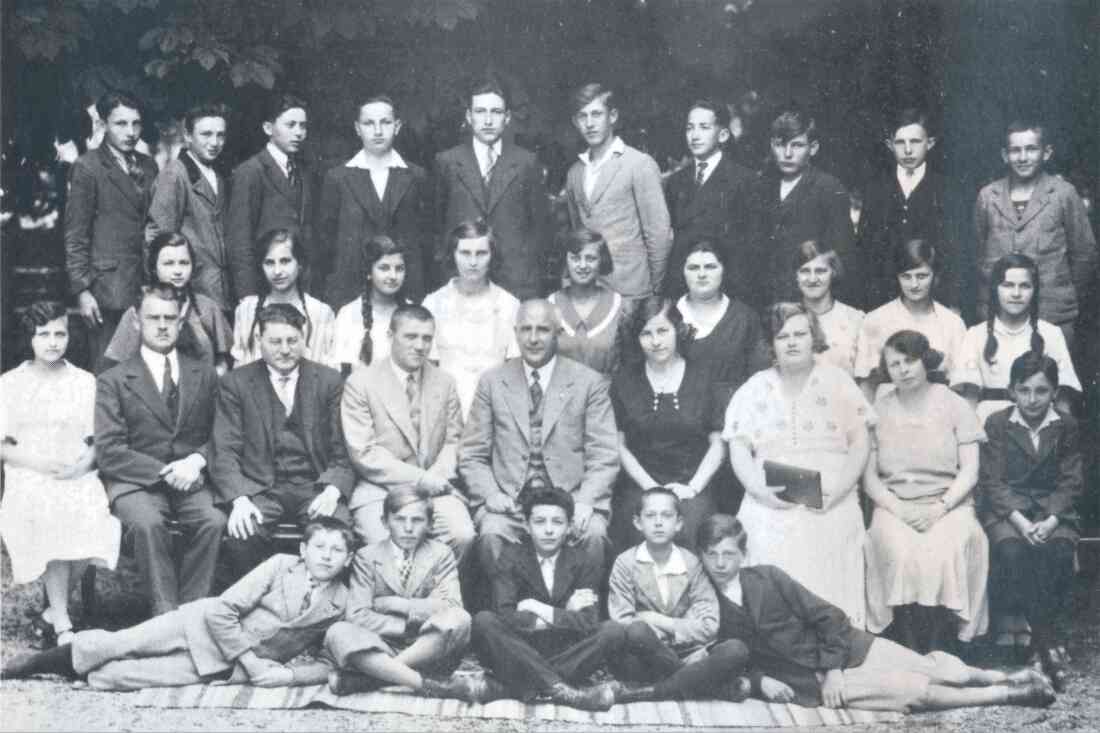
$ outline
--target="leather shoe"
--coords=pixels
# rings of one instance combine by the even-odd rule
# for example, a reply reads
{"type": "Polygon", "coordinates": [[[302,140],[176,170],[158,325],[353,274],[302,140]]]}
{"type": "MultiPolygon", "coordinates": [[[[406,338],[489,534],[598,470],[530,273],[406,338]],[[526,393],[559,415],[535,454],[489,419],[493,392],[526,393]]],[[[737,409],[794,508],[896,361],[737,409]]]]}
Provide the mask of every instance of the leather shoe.
{"type": "Polygon", "coordinates": [[[478,703],[482,704],[499,699],[507,698],[508,694],[502,684],[495,680],[482,675],[456,675],[444,680],[435,680],[424,677],[424,686],[422,690],[427,696],[439,698],[451,698],[460,700],[470,703],[478,703]]]}
{"type": "Polygon", "coordinates": [[[376,691],[385,685],[382,681],[358,672],[344,670],[340,671],[334,670],[328,674],[328,685],[330,692],[338,696],[350,695],[355,693],[376,691]]]}
{"type": "Polygon", "coordinates": [[[1004,704],[1032,707],[1046,707],[1052,704],[1056,698],[1055,694],[1049,685],[1035,682],[1029,682],[1008,687],[1004,704]]]}
{"type": "Polygon", "coordinates": [[[615,704],[624,704],[643,701],[652,701],[656,699],[656,688],[652,685],[632,686],[621,684],[614,689],[615,704]]]}
{"type": "Polygon", "coordinates": [[[1069,678],[1069,670],[1063,649],[1052,647],[1045,647],[1039,650],[1039,658],[1043,672],[1047,675],[1055,691],[1062,692],[1069,678]]]}
{"type": "Polygon", "coordinates": [[[553,703],[589,711],[607,711],[616,703],[615,687],[607,683],[581,688],[576,688],[562,682],[553,685],[548,692],[548,696],[553,703]]]}

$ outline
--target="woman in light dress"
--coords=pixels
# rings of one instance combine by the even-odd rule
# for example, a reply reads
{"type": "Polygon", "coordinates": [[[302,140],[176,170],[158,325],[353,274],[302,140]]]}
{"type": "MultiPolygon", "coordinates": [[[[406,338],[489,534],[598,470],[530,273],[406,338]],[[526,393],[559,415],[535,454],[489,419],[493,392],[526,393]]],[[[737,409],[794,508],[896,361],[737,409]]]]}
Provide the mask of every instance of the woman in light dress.
{"type": "Polygon", "coordinates": [[[864,565],[863,560],[864,525],[856,488],[870,452],[869,426],[875,417],[860,390],[845,371],[816,357],[826,345],[813,313],[800,304],[780,302],[768,308],[765,318],[766,339],[774,354],[775,366],[755,374],[737,391],[727,409],[723,437],[728,441],[732,466],[746,493],[737,516],[749,531],[748,565],[775,564],[819,596],[842,609],[857,628],[865,625],[864,565]],[[820,473],[824,508],[818,510],[777,498],[780,487],[766,485],[763,462],[770,460],[820,473]]]}
{"type": "Polygon", "coordinates": [[[409,302],[404,293],[406,278],[405,246],[384,235],[375,235],[365,242],[365,260],[364,291],[361,296],[341,307],[336,317],[332,358],[332,366],[339,369],[346,375],[358,364],[368,365],[373,362],[388,357],[390,348],[389,329],[392,316],[398,306],[409,302]]]}
{"type": "Polygon", "coordinates": [[[884,346],[880,364],[896,388],[881,395],[876,403],[875,446],[864,475],[864,489],[875,505],[866,545],[868,630],[879,634],[894,622],[896,637],[921,654],[953,644],[952,636],[965,643],[986,632],[988,621],[986,582],[989,569],[989,549],[986,535],[977,519],[973,495],[979,473],[979,444],[987,440],[976,415],[964,399],[942,384],[931,382],[928,376],[942,364],[942,355],[932,348],[926,335],[906,329],[891,336],[884,346]]]}
{"type": "Polygon", "coordinates": [[[487,370],[519,354],[514,332],[515,317],[520,303],[513,295],[491,281],[495,261],[499,262],[499,253],[488,225],[481,221],[460,223],[450,234],[446,261],[455,273],[450,281],[424,298],[423,304],[435,317],[436,329],[430,357],[455,378],[463,415],[468,415],[480,376],[487,370]]]}
{"type": "Polygon", "coordinates": [[[68,610],[70,582],[88,561],[113,569],[118,557],[121,529],[119,521],[109,513],[107,494],[95,471],[95,456],[92,442],[96,384],[95,376],[70,364],[63,358],[68,344],[68,316],[63,304],[39,302],[29,307],[23,319],[34,357],[0,377],[0,453],[4,474],[4,495],[0,510],[0,533],[11,560],[13,580],[18,585],[43,577],[48,605],[35,627],[61,644],[71,642],[74,628],[68,610]]]}
{"type": "Polygon", "coordinates": [[[306,317],[306,346],[304,356],[312,361],[327,365],[332,363],[331,355],[335,322],[335,315],[330,307],[303,290],[302,283],[309,265],[297,235],[285,229],[275,229],[261,236],[256,245],[255,258],[260,270],[260,293],[242,298],[235,311],[232,354],[235,364],[247,364],[261,358],[258,330],[255,321],[256,313],[265,305],[275,303],[289,303],[306,317]]]}
{"type": "Polygon", "coordinates": [[[795,263],[795,279],[802,296],[802,304],[815,314],[829,348],[818,357],[839,367],[851,375],[854,371],[858,334],[866,314],[862,311],[835,300],[832,293],[833,283],[843,279],[843,266],[837,253],[813,240],[807,240],[797,247],[795,263]]]}

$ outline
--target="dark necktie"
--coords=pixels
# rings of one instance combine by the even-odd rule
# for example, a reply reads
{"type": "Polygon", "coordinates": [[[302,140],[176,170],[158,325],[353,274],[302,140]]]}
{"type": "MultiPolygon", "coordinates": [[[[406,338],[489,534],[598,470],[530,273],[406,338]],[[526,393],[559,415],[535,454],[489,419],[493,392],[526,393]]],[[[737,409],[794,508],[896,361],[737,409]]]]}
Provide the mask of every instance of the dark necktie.
{"type": "Polygon", "coordinates": [[[165,355],[162,383],[162,394],[170,416],[175,420],[178,416],[179,399],[178,388],[172,377],[170,361],[165,355]]]}
{"type": "Polygon", "coordinates": [[[415,373],[410,372],[407,376],[406,383],[406,393],[409,403],[409,413],[411,422],[418,441],[419,441],[420,423],[419,387],[415,373]]]}
{"type": "Polygon", "coordinates": [[[705,161],[698,161],[696,165],[695,188],[701,188],[705,180],[705,172],[709,162],[705,161]]]}
{"type": "Polygon", "coordinates": [[[533,370],[531,374],[531,384],[529,388],[529,392],[531,401],[531,410],[532,414],[537,414],[540,408],[543,395],[543,390],[541,386],[539,374],[537,370],[533,370]]]}
{"type": "Polygon", "coordinates": [[[305,614],[309,609],[312,603],[313,592],[316,587],[316,582],[310,577],[309,583],[303,598],[299,611],[299,615],[305,614]]]}
{"type": "Polygon", "coordinates": [[[287,157],[286,170],[288,180],[292,187],[298,188],[300,182],[300,177],[297,165],[292,157],[287,157]]]}
{"type": "Polygon", "coordinates": [[[139,190],[144,190],[145,178],[144,171],[139,161],[136,153],[131,152],[126,154],[127,170],[129,176],[139,190]]]}
{"type": "Polygon", "coordinates": [[[408,594],[411,592],[409,585],[413,563],[413,552],[410,550],[404,550],[404,556],[400,570],[400,579],[403,593],[408,594]]]}

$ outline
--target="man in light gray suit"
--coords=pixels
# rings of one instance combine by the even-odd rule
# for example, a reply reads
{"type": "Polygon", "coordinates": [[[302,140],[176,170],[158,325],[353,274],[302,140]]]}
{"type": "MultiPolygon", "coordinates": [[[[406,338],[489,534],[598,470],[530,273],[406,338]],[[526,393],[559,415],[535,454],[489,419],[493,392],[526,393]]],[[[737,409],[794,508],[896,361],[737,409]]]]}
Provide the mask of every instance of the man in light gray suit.
{"type": "Polygon", "coordinates": [[[429,536],[449,544],[460,564],[476,535],[467,509],[465,497],[454,487],[457,449],[462,429],[461,409],[454,378],[427,360],[435,330],[434,316],[421,305],[400,306],[392,317],[390,329],[391,346],[390,357],[355,370],[344,385],[341,410],[343,429],[350,458],[360,478],[349,503],[356,531],[369,546],[390,536],[382,519],[385,496],[397,488],[422,487],[431,493],[434,518],[429,536]]]}
{"type": "Polygon", "coordinates": [[[558,320],[552,305],[543,299],[525,301],[517,314],[515,330],[522,356],[486,372],[480,380],[459,452],[459,472],[477,509],[475,519],[479,533],[477,553],[482,570],[491,574],[506,543],[518,544],[527,534],[521,508],[524,491],[553,486],[569,492],[574,497],[573,542],[579,544],[592,561],[604,565],[607,549],[606,527],[611,491],[619,469],[618,436],[606,380],[594,370],[558,354],[558,320]]]}

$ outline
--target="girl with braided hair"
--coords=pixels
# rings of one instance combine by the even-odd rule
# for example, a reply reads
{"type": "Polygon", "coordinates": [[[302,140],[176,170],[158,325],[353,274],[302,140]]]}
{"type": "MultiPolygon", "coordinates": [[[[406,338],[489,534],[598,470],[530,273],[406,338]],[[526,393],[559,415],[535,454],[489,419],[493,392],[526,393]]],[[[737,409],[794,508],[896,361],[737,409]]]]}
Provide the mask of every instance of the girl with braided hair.
{"type": "Polygon", "coordinates": [[[307,272],[309,265],[299,236],[286,229],[274,229],[266,233],[257,240],[254,254],[260,273],[258,294],[244,297],[235,309],[232,354],[236,366],[261,359],[256,313],[266,305],[274,303],[287,303],[298,309],[305,317],[306,348],[304,356],[313,362],[330,365],[335,316],[331,308],[305,291],[300,283],[308,282],[307,272]]]}
{"type": "Polygon", "coordinates": [[[341,307],[336,317],[331,365],[340,369],[346,375],[358,364],[368,365],[388,356],[390,341],[386,336],[392,315],[398,306],[412,302],[406,296],[406,257],[408,250],[403,244],[383,235],[374,235],[364,242],[363,295],[341,307]]]}
{"type": "Polygon", "coordinates": [[[1080,393],[1082,388],[1074,369],[1064,336],[1060,328],[1039,317],[1040,283],[1038,268],[1034,260],[1023,254],[1013,253],[1000,258],[993,266],[988,301],[991,305],[987,320],[970,328],[964,338],[949,376],[952,388],[966,398],[977,411],[980,421],[1013,403],[1008,388],[1010,368],[1016,358],[1029,351],[1050,356],[1058,365],[1061,385],[1058,394],[1058,408],[1068,413],[1074,400],[1074,392],[1080,393]]]}

